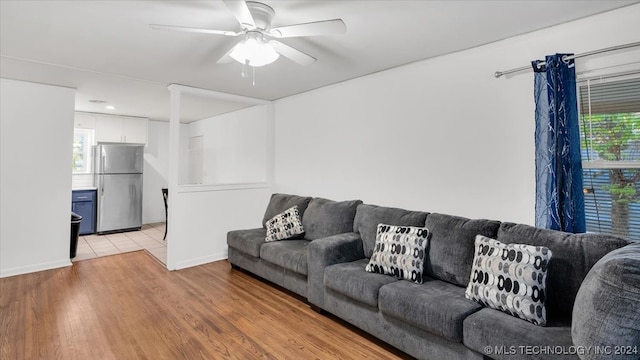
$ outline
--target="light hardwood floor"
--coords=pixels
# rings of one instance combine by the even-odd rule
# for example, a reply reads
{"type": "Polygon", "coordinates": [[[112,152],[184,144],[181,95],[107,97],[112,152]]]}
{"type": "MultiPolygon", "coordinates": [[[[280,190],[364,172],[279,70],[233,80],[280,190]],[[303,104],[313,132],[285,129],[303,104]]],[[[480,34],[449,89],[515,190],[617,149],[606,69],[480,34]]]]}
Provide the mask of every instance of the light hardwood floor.
{"type": "Polygon", "coordinates": [[[0,359],[404,359],[411,358],[333,317],[316,313],[298,297],[240,271],[232,270],[226,260],[177,271],[170,272],[143,250],[77,262],[70,267],[0,279],[0,359]]]}

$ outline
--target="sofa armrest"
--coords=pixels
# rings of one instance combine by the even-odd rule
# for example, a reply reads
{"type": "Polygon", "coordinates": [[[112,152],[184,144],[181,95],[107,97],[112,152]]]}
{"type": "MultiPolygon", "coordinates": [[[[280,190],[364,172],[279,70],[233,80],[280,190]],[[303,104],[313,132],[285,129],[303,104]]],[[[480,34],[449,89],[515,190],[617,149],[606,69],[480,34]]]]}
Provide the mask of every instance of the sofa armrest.
{"type": "Polygon", "coordinates": [[[331,236],[314,240],[308,245],[308,301],[314,305],[324,308],[324,271],[326,267],[335,264],[355,261],[364,258],[364,253],[362,240],[359,233],[351,232],[331,236]]]}
{"type": "Polygon", "coordinates": [[[579,289],[573,309],[572,338],[574,345],[587,348],[598,347],[612,351],[585,357],[594,360],[611,358],[612,354],[616,354],[618,359],[638,359],[640,351],[640,243],[635,243],[611,252],[598,261],[589,272],[579,289]]]}

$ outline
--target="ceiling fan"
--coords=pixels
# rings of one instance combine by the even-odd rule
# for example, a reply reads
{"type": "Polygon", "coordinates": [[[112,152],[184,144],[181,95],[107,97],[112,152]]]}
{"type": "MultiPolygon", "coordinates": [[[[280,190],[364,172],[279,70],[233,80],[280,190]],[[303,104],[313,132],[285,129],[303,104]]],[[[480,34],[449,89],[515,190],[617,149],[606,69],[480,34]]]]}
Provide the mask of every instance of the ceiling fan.
{"type": "Polygon", "coordinates": [[[271,23],[276,11],[269,6],[260,2],[239,0],[222,0],[241,25],[241,31],[214,30],[170,25],[150,24],[151,29],[200,33],[235,37],[244,35],[244,39],[239,42],[216,62],[219,63],[227,63],[234,60],[252,67],[264,66],[273,62],[281,55],[301,65],[308,65],[316,61],[314,57],[274,39],[311,36],[342,34],[346,32],[346,26],[342,19],[336,19],[297,24],[272,28],[271,23]]]}

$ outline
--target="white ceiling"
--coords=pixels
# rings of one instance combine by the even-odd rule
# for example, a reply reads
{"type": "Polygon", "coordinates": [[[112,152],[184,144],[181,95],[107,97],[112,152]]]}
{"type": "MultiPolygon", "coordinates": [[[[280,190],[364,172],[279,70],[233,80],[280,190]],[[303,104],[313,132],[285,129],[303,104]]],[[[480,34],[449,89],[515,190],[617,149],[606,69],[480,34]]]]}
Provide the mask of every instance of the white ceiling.
{"type": "MultiPolygon", "coordinates": [[[[470,1],[364,1],[325,1],[263,0],[276,10],[273,27],[342,17],[348,28],[345,35],[285,39],[281,41],[317,58],[315,63],[304,67],[282,57],[273,64],[256,69],[255,84],[240,75],[242,66],[238,63],[220,64],[215,62],[239,40],[223,36],[151,30],[151,23],[238,31],[240,26],[221,0],[197,1],[88,1],[20,1],[0,0],[0,77],[77,88],[76,110],[148,117],[157,120],[169,120],[169,95],[166,85],[174,83],[269,100],[273,100],[405,64],[473,47],[639,2],[635,0],[580,1],[576,0],[470,1]],[[104,106],[90,103],[91,98],[103,100],[115,105],[116,111],[105,110],[104,106]]],[[[184,121],[191,121],[242,108],[242,104],[193,98],[182,113],[184,121]]]]}

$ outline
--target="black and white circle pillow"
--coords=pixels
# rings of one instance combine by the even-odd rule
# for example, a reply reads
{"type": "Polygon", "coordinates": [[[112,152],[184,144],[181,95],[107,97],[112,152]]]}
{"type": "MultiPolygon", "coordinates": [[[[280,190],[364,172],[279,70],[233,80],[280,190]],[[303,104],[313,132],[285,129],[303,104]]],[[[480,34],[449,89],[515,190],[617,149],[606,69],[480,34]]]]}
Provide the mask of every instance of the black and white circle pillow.
{"type": "Polygon", "coordinates": [[[488,238],[477,234],[475,241],[475,254],[469,283],[466,289],[465,297],[478,302],[486,306],[502,311],[540,326],[545,326],[547,321],[545,304],[546,296],[546,288],[547,266],[552,256],[552,252],[546,247],[533,246],[520,244],[504,244],[494,239],[488,238]]]}
{"type": "Polygon", "coordinates": [[[265,240],[267,242],[288,239],[294,236],[304,233],[304,229],[302,224],[297,205],[296,205],[275,216],[266,222],[266,228],[267,232],[265,240]]]}
{"type": "Polygon", "coordinates": [[[423,280],[423,276],[425,253],[429,237],[429,230],[426,228],[407,226],[399,226],[379,224],[377,228],[376,241],[374,247],[374,251],[365,269],[368,272],[384,274],[411,281],[422,284],[423,280]]]}

